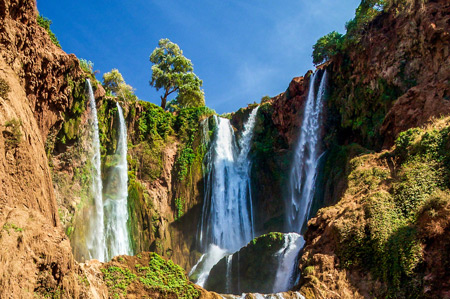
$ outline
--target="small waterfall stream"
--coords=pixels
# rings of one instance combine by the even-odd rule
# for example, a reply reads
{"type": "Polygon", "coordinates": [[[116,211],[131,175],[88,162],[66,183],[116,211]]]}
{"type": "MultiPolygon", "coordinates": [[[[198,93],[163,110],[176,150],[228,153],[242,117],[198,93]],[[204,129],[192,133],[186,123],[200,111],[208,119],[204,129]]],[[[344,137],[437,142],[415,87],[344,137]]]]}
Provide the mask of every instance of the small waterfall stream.
{"type": "Polygon", "coordinates": [[[298,275],[293,275],[295,274],[297,265],[296,262],[299,252],[304,245],[305,241],[301,235],[294,233],[284,234],[284,245],[282,249],[278,252],[278,267],[273,288],[273,292],[276,293],[286,291],[291,289],[296,283],[296,279],[298,275]]]}
{"type": "Polygon", "coordinates": [[[210,149],[206,156],[206,183],[204,204],[199,234],[199,238],[202,248],[206,249],[205,257],[201,259],[211,260],[214,255],[215,264],[205,263],[201,269],[202,280],[198,279],[196,284],[203,285],[211,269],[226,253],[235,252],[254,238],[252,206],[250,187],[250,169],[251,163],[248,158],[258,107],[250,113],[238,145],[229,119],[214,116],[217,127],[210,149]],[[220,252],[221,256],[216,253],[220,252]]]}
{"type": "Polygon", "coordinates": [[[295,152],[292,170],[290,176],[290,181],[288,189],[289,195],[286,201],[286,223],[288,232],[301,232],[308,218],[314,193],[315,181],[317,174],[317,165],[319,160],[320,144],[319,140],[321,127],[322,126],[321,119],[327,76],[326,71],[323,73],[318,91],[316,95],[315,88],[316,80],[320,72],[318,70],[310,79],[309,91],[305,107],[299,140],[295,152]]]}
{"type": "Polygon", "coordinates": [[[92,194],[94,198],[95,209],[90,221],[90,230],[86,238],[87,247],[90,255],[90,259],[96,259],[102,262],[105,262],[105,250],[106,248],[104,234],[104,222],[103,199],[102,194],[103,190],[101,170],[100,140],[96,104],[92,87],[89,78],[86,81],[88,88],[89,103],[91,112],[92,130],[92,151],[93,151],[91,160],[92,166],[92,194]]]}
{"type": "Polygon", "coordinates": [[[105,229],[107,250],[106,255],[108,260],[115,256],[124,254],[131,255],[130,242],[127,228],[128,214],[127,202],[128,192],[128,185],[127,142],[127,130],[122,108],[118,103],[116,103],[119,119],[118,141],[115,156],[116,163],[110,174],[108,187],[109,191],[104,203],[105,215],[105,229]]]}

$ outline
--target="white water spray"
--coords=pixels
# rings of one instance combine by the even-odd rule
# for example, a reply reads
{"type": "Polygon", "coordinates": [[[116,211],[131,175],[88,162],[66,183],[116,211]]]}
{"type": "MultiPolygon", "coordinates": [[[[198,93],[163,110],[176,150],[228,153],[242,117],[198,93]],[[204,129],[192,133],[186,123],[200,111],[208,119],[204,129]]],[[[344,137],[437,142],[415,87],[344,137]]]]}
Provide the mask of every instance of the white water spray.
{"type": "Polygon", "coordinates": [[[289,195],[286,202],[286,217],[287,231],[292,232],[301,232],[303,227],[309,216],[311,206],[314,195],[314,190],[320,149],[319,142],[321,126],[321,117],[327,77],[326,70],[323,74],[317,94],[315,92],[315,83],[318,71],[311,77],[308,95],[303,116],[303,121],[299,140],[296,149],[290,177],[289,191],[289,195]]]}
{"type": "Polygon", "coordinates": [[[254,237],[252,207],[250,192],[250,162],[248,158],[258,107],[251,112],[245,125],[238,147],[235,141],[234,131],[228,119],[215,117],[217,125],[217,131],[208,156],[207,167],[210,171],[207,175],[207,183],[204,204],[204,210],[200,235],[204,247],[212,243],[229,252],[234,252],[249,242],[254,237]]]}
{"type": "MultiPolygon", "coordinates": [[[[202,217],[199,234],[199,240],[203,248],[207,248],[207,256],[212,244],[217,246],[227,252],[235,252],[254,238],[252,204],[250,185],[250,169],[251,163],[248,157],[251,145],[258,107],[250,113],[238,145],[235,140],[234,131],[228,119],[214,116],[217,127],[214,139],[208,152],[205,157],[206,169],[207,168],[205,193],[202,217]]],[[[200,275],[204,280],[197,279],[197,284],[202,285],[208,276],[212,266],[203,269],[200,275]]]]}
{"type": "Polygon", "coordinates": [[[290,289],[294,286],[296,278],[294,274],[297,263],[296,262],[299,252],[304,245],[305,242],[302,236],[296,233],[290,233],[284,235],[284,245],[277,254],[278,258],[278,268],[276,274],[273,290],[274,293],[286,291],[290,289]]]}
{"type": "Polygon", "coordinates": [[[122,108],[118,103],[116,103],[119,119],[118,141],[115,156],[116,164],[110,172],[109,183],[108,187],[109,191],[104,204],[105,212],[106,243],[107,247],[106,258],[108,260],[115,256],[124,254],[131,255],[129,235],[127,227],[128,215],[127,199],[128,195],[128,176],[127,153],[127,130],[122,108]]]}
{"type": "Polygon", "coordinates": [[[92,195],[93,193],[95,207],[94,212],[90,220],[90,230],[86,238],[87,248],[91,259],[96,259],[102,262],[105,262],[105,253],[104,224],[103,203],[102,192],[103,188],[102,184],[101,171],[100,141],[99,134],[97,113],[96,104],[92,87],[89,79],[86,80],[88,88],[89,102],[91,112],[92,130],[92,149],[93,151],[91,160],[92,166],[91,172],[92,176],[92,195]]]}

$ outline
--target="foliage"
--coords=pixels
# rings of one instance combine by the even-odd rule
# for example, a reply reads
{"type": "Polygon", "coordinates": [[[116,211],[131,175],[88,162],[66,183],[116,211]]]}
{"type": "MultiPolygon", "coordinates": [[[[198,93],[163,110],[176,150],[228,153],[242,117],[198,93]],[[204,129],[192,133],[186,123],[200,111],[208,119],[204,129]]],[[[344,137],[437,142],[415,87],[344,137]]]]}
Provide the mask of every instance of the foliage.
{"type": "Polygon", "coordinates": [[[149,253],[150,258],[148,266],[135,265],[139,276],[140,282],[147,288],[151,290],[155,289],[159,291],[163,291],[167,294],[174,294],[177,298],[184,299],[191,299],[198,298],[200,294],[189,281],[186,276],[183,269],[179,266],[175,264],[170,260],[166,261],[156,253],[149,253]]]}
{"type": "Polygon", "coordinates": [[[101,269],[104,275],[104,280],[109,290],[111,291],[114,298],[119,298],[120,293],[125,296],[127,295],[127,289],[130,284],[135,280],[137,276],[128,269],[126,268],[122,268],[115,266],[109,266],[111,267],[101,269]]]}
{"type": "Polygon", "coordinates": [[[260,103],[263,104],[271,101],[272,99],[270,96],[266,95],[262,97],[260,103]]]}
{"type": "Polygon", "coordinates": [[[108,72],[103,75],[103,87],[108,91],[112,92],[112,94],[121,98],[125,100],[130,100],[134,101],[138,99],[134,94],[134,90],[130,85],[126,84],[121,74],[116,68],[108,72]]]}
{"type": "Polygon", "coordinates": [[[173,126],[173,115],[165,111],[160,107],[148,102],[139,102],[143,109],[137,121],[138,125],[139,138],[142,140],[150,139],[152,140],[161,139],[165,140],[167,137],[173,133],[172,124],[173,126]]]}
{"type": "Polygon", "coordinates": [[[1,97],[6,100],[8,99],[8,93],[10,92],[10,88],[7,82],[2,78],[0,78],[0,97],[1,97]]]}
{"type": "Polygon", "coordinates": [[[343,35],[334,31],[322,37],[321,37],[313,47],[313,63],[317,65],[329,59],[341,51],[344,39],[343,35]]]}
{"type": "Polygon", "coordinates": [[[18,146],[22,140],[22,133],[21,131],[22,121],[18,119],[14,118],[9,121],[6,121],[4,125],[5,129],[3,132],[3,135],[5,139],[5,143],[7,148],[14,148],[18,146]]]}
{"type": "Polygon", "coordinates": [[[426,214],[428,218],[443,214],[442,210],[450,203],[450,197],[446,196],[450,190],[449,177],[450,169],[448,149],[450,142],[450,124],[448,119],[441,121],[447,124],[436,128],[421,129],[417,128],[401,133],[397,139],[394,150],[380,154],[367,154],[351,159],[351,171],[348,177],[348,188],[345,196],[353,201],[360,201],[363,210],[345,211],[345,217],[339,217],[336,223],[339,244],[337,252],[343,266],[348,268],[355,267],[369,270],[374,277],[386,283],[388,289],[379,291],[386,296],[402,296],[418,291],[421,287],[420,269],[424,260],[422,251],[423,245],[419,234],[420,216],[426,214]],[[387,168],[387,160],[397,162],[394,170],[387,168]]]}
{"type": "Polygon", "coordinates": [[[51,31],[50,27],[52,23],[52,21],[47,18],[42,16],[43,15],[38,15],[37,17],[37,21],[38,25],[39,25],[46,30],[53,44],[54,44],[60,48],[61,48],[60,44],[55,34],[51,31]]]}
{"type": "Polygon", "coordinates": [[[13,223],[8,223],[8,222],[3,225],[3,230],[6,230],[9,235],[10,232],[8,231],[12,229],[16,232],[23,232],[23,229],[19,227],[13,223]]]}
{"type": "Polygon", "coordinates": [[[179,151],[175,164],[179,180],[183,181],[189,171],[189,168],[197,157],[194,147],[195,136],[199,129],[200,121],[206,117],[212,116],[215,112],[207,107],[198,107],[194,108],[186,108],[180,110],[175,120],[174,127],[177,132],[179,137],[183,143],[183,147],[179,151]]]}
{"type": "Polygon", "coordinates": [[[85,59],[81,58],[80,60],[79,58],[80,64],[80,66],[83,71],[87,73],[93,73],[93,71],[94,63],[85,59]]]}
{"type": "Polygon", "coordinates": [[[168,39],[161,39],[159,42],[159,47],[155,48],[150,57],[150,62],[153,63],[152,68],[152,78],[149,84],[158,90],[163,89],[165,94],[161,98],[161,107],[165,109],[168,96],[175,92],[179,93],[175,101],[182,107],[197,107],[204,106],[204,94],[201,88],[203,83],[193,72],[193,65],[191,61],[184,56],[182,51],[177,44],[173,43],[168,39]]]}
{"type": "Polygon", "coordinates": [[[183,198],[175,198],[175,208],[176,212],[175,219],[176,220],[180,219],[183,215],[184,213],[184,206],[185,202],[183,198]]]}

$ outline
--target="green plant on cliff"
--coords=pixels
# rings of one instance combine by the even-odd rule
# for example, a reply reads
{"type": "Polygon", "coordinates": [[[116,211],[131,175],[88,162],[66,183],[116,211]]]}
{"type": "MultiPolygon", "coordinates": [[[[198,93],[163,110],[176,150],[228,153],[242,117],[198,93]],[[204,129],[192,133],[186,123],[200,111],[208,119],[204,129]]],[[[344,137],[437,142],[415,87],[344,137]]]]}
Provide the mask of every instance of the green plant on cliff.
{"type": "Polygon", "coordinates": [[[130,85],[126,84],[125,80],[124,80],[122,75],[116,68],[108,72],[103,75],[103,86],[107,92],[110,92],[114,95],[124,100],[132,101],[136,101],[138,99],[134,93],[134,89],[130,85]]]}
{"type": "Polygon", "coordinates": [[[42,17],[44,16],[38,14],[37,19],[37,23],[46,30],[53,44],[54,44],[60,48],[61,48],[60,44],[55,34],[51,31],[50,27],[52,23],[52,21],[45,17],[42,17]]]}
{"type": "Polygon", "coordinates": [[[343,35],[334,31],[322,37],[321,37],[313,47],[313,53],[312,55],[314,64],[319,64],[327,60],[341,51],[344,39],[343,35]]]}
{"type": "Polygon", "coordinates": [[[8,99],[8,93],[10,92],[10,88],[7,82],[2,78],[0,78],[0,97],[1,97],[6,100],[8,99]]]}
{"type": "Polygon", "coordinates": [[[166,260],[155,253],[149,253],[149,261],[148,266],[140,265],[136,265],[136,267],[140,281],[145,287],[151,290],[155,289],[156,290],[165,292],[168,295],[173,295],[181,299],[191,299],[198,298],[200,294],[188,280],[183,269],[179,266],[175,264],[170,260],[166,260]]]}
{"type": "Polygon", "coordinates": [[[92,61],[81,58],[80,60],[79,58],[80,64],[80,66],[83,71],[87,73],[93,73],[93,71],[94,63],[92,61]]]}
{"type": "Polygon", "coordinates": [[[204,93],[201,87],[203,83],[193,72],[193,65],[190,60],[183,56],[183,53],[179,46],[168,39],[160,39],[158,46],[149,57],[152,64],[152,76],[150,84],[158,90],[163,89],[165,94],[161,96],[161,107],[165,110],[168,96],[174,93],[178,93],[176,100],[181,107],[195,107],[204,106],[204,93]]]}
{"type": "Polygon", "coordinates": [[[111,266],[107,268],[102,268],[101,270],[104,276],[104,280],[108,288],[112,294],[112,298],[120,298],[119,293],[126,297],[127,293],[127,289],[130,284],[136,279],[137,275],[133,273],[128,269],[115,266],[111,266]]]}
{"type": "Polygon", "coordinates": [[[419,235],[419,230],[424,230],[422,220],[424,213],[429,217],[439,216],[450,202],[450,197],[443,195],[450,192],[449,176],[450,170],[450,155],[448,149],[450,142],[450,120],[437,120],[431,128],[421,129],[415,128],[402,133],[396,141],[396,149],[382,154],[361,155],[351,161],[351,171],[348,177],[348,188],[345,196],[361,203],[362,210],[350,211],[336,222],[339,244],[337,253],[343,266],[349,268],[362,268],[371,272],[374,277],[386,283],[387,289],[380,289],[381,293],[387,296],[399,296],[419,292],[422,284],[421,266],[424,261],[423,253],[424,241],[419,235]],[[395,170],[385,167],[390,161],[396,161],[395,170]]]}
{"type": "Polygon", "coordinates": [[[175,120],[174,127],[183,145],[179,150],[175,164],[179,180],[182,182],[189,172],[189,168],[196,159],[198,155],[202,156],[200,160],[203,158],[204,150],[203,146],[198,146],[198,144],[194,144],[199,131],[199,127],[201,120],[214,114],[214,111],[206,107],[198,107],[194,108],[185,108],[180,110],[175,120]]]}
{"type": "Polygon", "coordinates": [[[22,133],[21,131],[22,121],[19,119],[14,118],[9,121],[6,121],[4,124],[5,130],[3,131],[3,135],[5,139],[6,148],[13,148],[17,147],[20,143],[22,139],[22,133]]]}
{"type": "Polygon", "coordinates": [[[175,213],[176,211],[175,220],[176,220],[180,219],[184,214],[184,206],[185,202],[183,198],[176,198],[175,201],[175,213]]]}

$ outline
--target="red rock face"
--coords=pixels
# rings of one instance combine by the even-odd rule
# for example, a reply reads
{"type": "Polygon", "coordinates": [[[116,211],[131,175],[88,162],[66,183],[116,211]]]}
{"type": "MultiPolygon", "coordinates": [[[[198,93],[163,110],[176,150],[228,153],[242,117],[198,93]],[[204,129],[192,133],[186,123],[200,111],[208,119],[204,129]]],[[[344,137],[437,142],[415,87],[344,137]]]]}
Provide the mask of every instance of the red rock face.
{"type": "Polygon", "coordinates": [[[36,19],[38,13],[34,0],[0,0],[0,52],[3,58],[17,74],[25,90],[33,110],[44,141],[53,126],[60,125],[62,118],[62,112],[72,105],[73,100],[67,78],[75,81],[82,75],[78,59],[72,54],[67,54],[51,42],[50,38],[45,29],[38,25],[36,19]]]}
{"type": "Polygon", "coordinates": [[[302,119],[304,107],[308,95],[309,83],[309,79],[312,72],[308,71],[304,77],[297,77],[292,79],[286,92],[282,93],[274,98],[273,106],[274,110],[272,117],[273,122],[280,134],[287,142],[291,146],[299,135],[302,119]]]}

